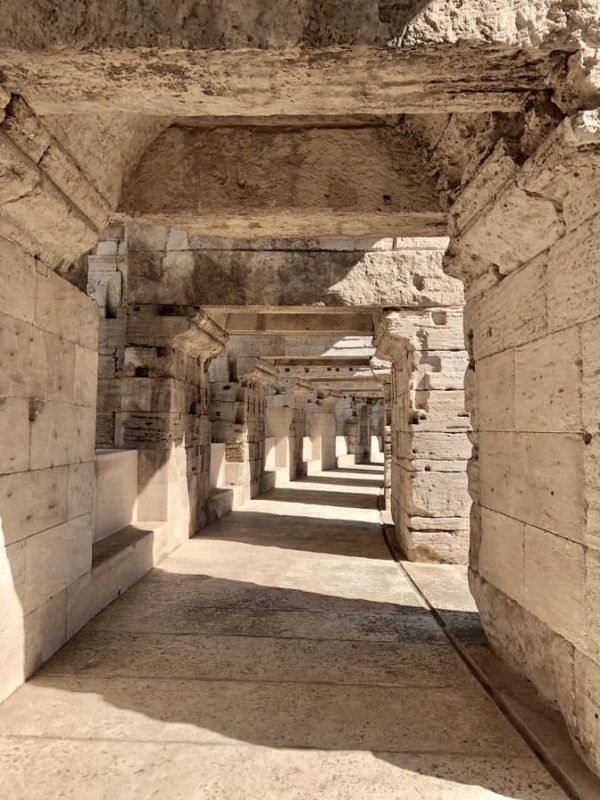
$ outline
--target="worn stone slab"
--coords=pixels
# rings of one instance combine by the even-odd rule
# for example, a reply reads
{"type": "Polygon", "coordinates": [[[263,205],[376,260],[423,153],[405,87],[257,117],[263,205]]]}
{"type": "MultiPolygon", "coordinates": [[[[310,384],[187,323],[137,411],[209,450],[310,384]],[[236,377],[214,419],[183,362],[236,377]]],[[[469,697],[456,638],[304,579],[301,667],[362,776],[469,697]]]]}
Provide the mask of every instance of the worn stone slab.
{"type": "Polygon", "coordinates": [[[106,793],[112,796],[118,793],[124,800],[145,800],[151,792],[158,800],[170,800],[174,794],[193,799],[206,795],[217,800],[247,800],[249,795],[267,797],[284,796],[293,800],[344,800],[348,797],[368,797],[374,794],[382,800],[397,800],[399,785],[406,800],[420,800],[424,796],[444,800],[490,800],[494,798],[519,796],[521,800],[565,800],[565,796],[535,758],[528,757],[507,759],[498,757],[352,751],[313,752],[279,748],[260,748],[239,744],[232,746],[196,746],[190,743],[128,743],[126,750],[118,743],[59,740],[47,741],[32,737],[4,738],[0,739],[0,789],[8,800],[46,800],[49,786],[58,786],[65,800],[79,800],[82,790],[94,800],[106,793]],[[68,775],[63,774],[66,762],[70,765],[68,775]]]}

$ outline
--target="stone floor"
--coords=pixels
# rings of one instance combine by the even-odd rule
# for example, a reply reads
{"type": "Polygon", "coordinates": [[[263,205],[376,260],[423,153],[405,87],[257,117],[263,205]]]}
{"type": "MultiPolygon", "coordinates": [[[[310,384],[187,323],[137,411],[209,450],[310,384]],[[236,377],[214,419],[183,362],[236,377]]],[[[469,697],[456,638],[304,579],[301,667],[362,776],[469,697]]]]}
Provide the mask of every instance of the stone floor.
{"type": "Polygon", "coordinates": [[[0,706],[0,796],[6,800],[65,798],[248,800],[275,798],[285,800],[413,800],[512,798],[516,800],[564,800],[564,794],[465,666],[401,568],[389,556],[381,534],[376,503],[383,471],[377,464],[315,475],[270,492],[214,524],[187,543],[86,626],[39,674],[0,706]]]}

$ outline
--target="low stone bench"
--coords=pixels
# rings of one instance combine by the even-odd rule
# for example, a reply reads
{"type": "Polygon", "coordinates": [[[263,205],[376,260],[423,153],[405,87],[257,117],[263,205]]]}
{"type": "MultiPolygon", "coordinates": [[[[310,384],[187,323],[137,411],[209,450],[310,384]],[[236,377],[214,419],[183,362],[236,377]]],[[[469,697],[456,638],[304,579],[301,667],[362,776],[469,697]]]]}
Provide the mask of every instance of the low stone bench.
{"type": "Polygon", "coordinates": [[[97,614],[136,582],[154,566],[154,551],[155,537],[160,534],[166,522],[136,522],[96,542],[92,550],[92,610],[91,617],[97,614]]]}

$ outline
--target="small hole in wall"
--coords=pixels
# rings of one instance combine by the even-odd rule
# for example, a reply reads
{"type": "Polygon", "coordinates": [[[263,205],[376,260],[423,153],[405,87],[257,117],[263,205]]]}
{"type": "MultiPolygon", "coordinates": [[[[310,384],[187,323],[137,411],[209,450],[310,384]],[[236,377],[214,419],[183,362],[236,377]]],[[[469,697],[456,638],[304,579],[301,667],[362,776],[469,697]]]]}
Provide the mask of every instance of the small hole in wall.
{"type": "Polygon", "coordinates": [[[391,201],[391,195],[387,194],[383,194],[382,197],[385,204],[389,204],[391,201]]]}
{"type": "Polygon", "coordinates": [[[135,368],[135,376],[138,377],[148,377],[149,375],[149,367],[145,366],[139,366],[135,368]]]}
{"type": "Polygon", "coordinates": [[[289,373],[290,372],[290,368],[288,367],[286,367],[285,370],[286,373],[289,373]]]}
{"type": "Polygon", "coordinates": [[[224,391],[228,391],[232,388],[228,385],[225,385],[223,388],[224,391]]]}
{"type": "Polygon", "coordinates": [[[422,291],[424,288],[424,280],[422,276],[417,274],[416,273],[413,277],[413,284],[415,288],[419,291],[422,291]]]}
{"type": "Polygon", "coordinates": [[[115,310],[107,306],[105,309],[105,319],[115,319],[117,318],[117,314],[115,310]]]}
{"type": "Polygon", "coordinates": [[[431,466],[427,465],[426,467],[425,465],[424,471],[427,472],[431,472],[431,466]]]}

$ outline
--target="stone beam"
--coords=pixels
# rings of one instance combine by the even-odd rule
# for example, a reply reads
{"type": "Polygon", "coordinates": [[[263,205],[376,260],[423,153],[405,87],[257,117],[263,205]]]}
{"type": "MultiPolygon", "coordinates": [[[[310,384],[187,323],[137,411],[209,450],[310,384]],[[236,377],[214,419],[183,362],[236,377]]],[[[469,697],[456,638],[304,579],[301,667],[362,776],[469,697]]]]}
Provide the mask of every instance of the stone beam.
{"type": "Polygon", "coordinates": [[[355,334],[371,334],[373,330],[373,314],[341,313],[262,313],[241,312],[228,314],[224,326],[230,334],[259,335],[283,335],[296,334],[321,336],[325,334],[337,334],[341,336],[355,334]]]}
{"type": "Polygon", "coordinates": [[[370,365],[370,356],[342,356],[338,357],[332,356],[275,356],[268,359],[280,368],[288,367],[323,368],[360,368],[370,365]]]}
{"type": "Polygon", "coordinates": [[[124,186],[118,210],[122,215],[161,225],[170,225],[190,232],[235,237],[256,238],[268,236],[290,237],[339,236],[442,236],[446,229],[446,216],[441,210],[434,178],[425,173],[418,144],[402,125],[355,128],[270,128],[226,127],[208,130],[174,124],[161,134],[142,156],[134,172],[124,186]]]}
{"type": "Polygon", "coordinates": [[[130,295],[135,302],[165,302],[225,307],[232,310],[243,306],[266,310],[273,306],[349,306],[424,307],[463,303],[463,287],[460,281],[450,277],[443,271],[443,260],[448,241],[446,237],[328,240],[227,240],[189,235],[184,231],[157,226],[132,224],[128,226],[128,283],[130,295]]]}
{"type": "MultiPolygon", "coordinates": [[[[118,111],[170,117],[251,115],[370,114],[519,111],[531,92],[546,90],[550,77],[576,48],[573,44],[567,52],[538,49],[526,51],[518,47],[438,47],[422,50],[389,47],[389,40],[375,47],[339,47],[279,49],[226,49],[221,40],[210,48],[172,49],[144,49],[88,49],[84,52],[69,50],[61,39],[60,49],[43,52],[17,52],[14,40],[2,41],[5,27],[0,35],[0,70],[8,89],[25,95],[39,114],[99,114],[118,111]]],[[[112,19],[107,30],[117,29],[112,19]]],[[[74,16],[70,7],[64,18],[74,16]]],[[[297,18],[297,7],[291,16],[297,18]]]]}

